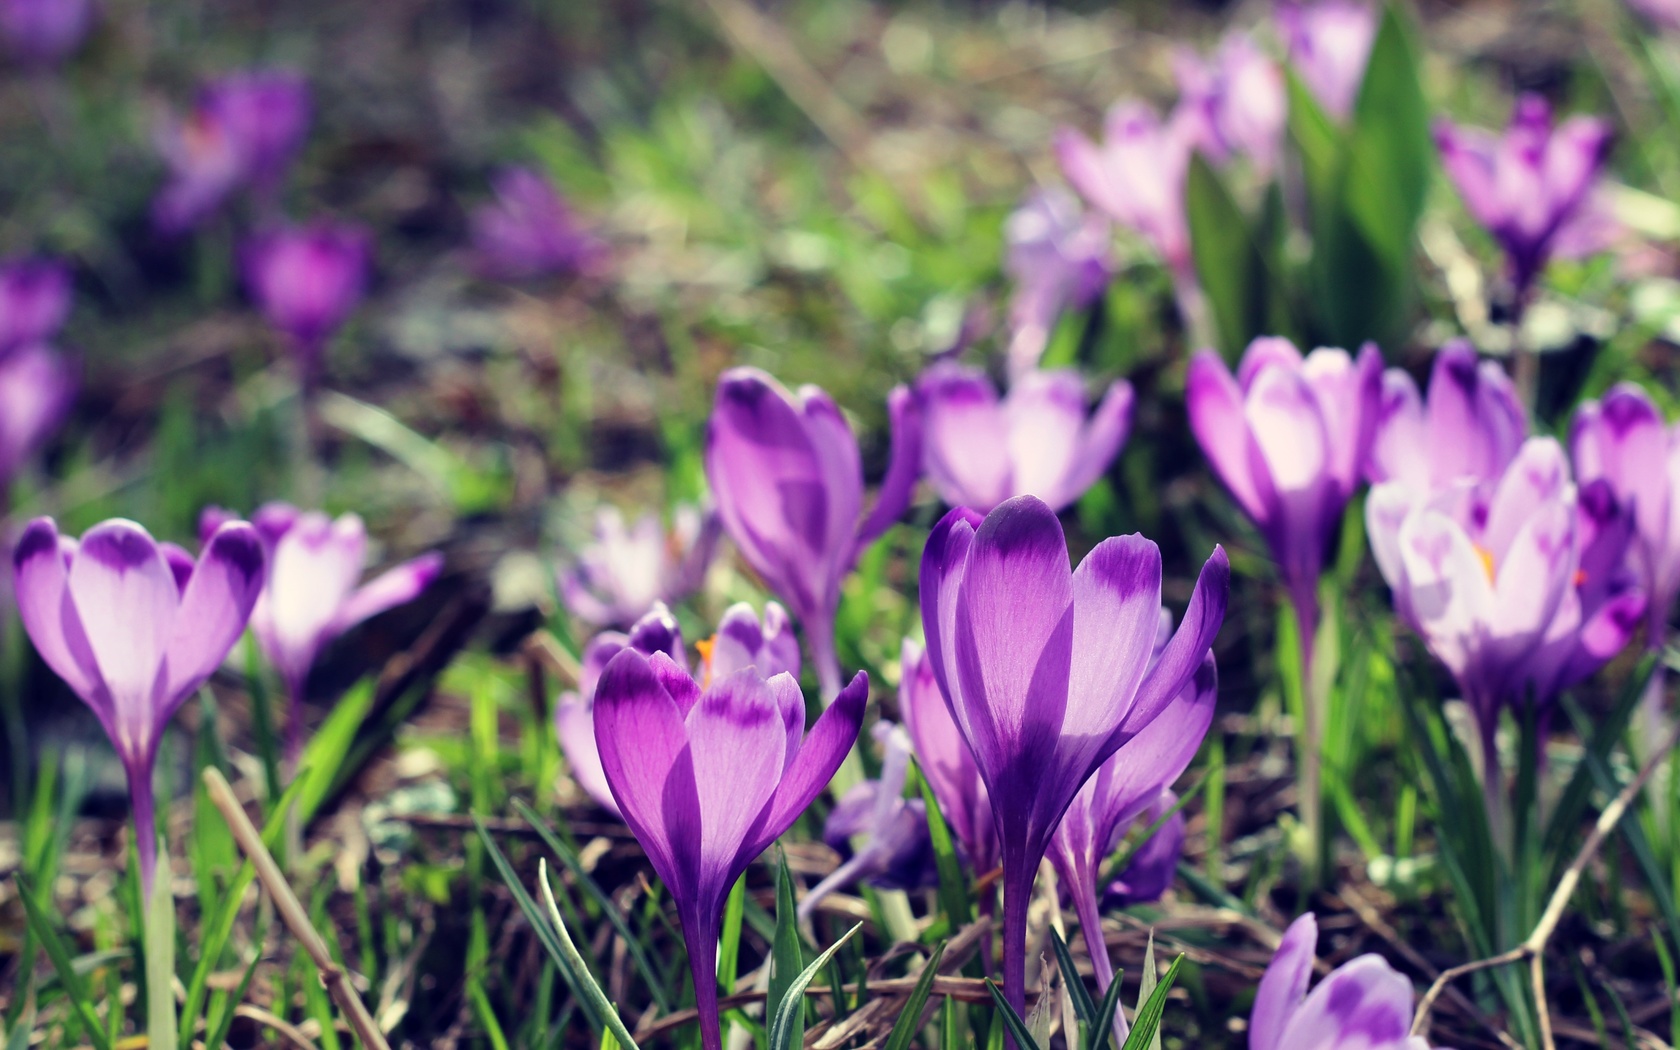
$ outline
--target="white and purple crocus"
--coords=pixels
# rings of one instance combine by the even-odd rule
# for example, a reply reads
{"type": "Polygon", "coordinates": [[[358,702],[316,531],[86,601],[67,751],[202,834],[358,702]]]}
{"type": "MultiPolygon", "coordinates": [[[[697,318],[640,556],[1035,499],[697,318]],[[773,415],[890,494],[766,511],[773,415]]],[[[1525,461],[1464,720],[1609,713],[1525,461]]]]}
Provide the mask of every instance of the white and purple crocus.
{"type": "Polygon", "coordinates": [[[1145,729],[1176,700],[1202,667],[1226,611],[1230,566],[1218,547],[1201,570],[1184,622],[1151,666],[1161,607],[1161,559],[1156,544],[1138,535],[1104,539],[1072,570],[1062,526],[1044,501],[1022,495],[1001,505],[983,518],[965,507],[952,510],[935,527],[924,550],[920,574],[920,597],[929,664],[987,789],[1003,866],[1003,947],[1005,995],[1017,1010],[1024,1010],[1028,905],[1036,872],[1065,813],[1086,781],[1121,747],[1145,729]]]}
{"type": "Polygon", "coordinates": [[[1186,48],[1175,56],[1174,71],[1181,95],[1178,112],[1190,123],[1195,148],[1214,163],[1223,164],[1238,156],[1247,156],[1260,177],[1269,177],[1276,169],[1283,144],[1288,108],[1285,80],[1281,67],[1247,33],[1231,32],[1207,60],[1186,48]]]}
{"type": "Polygon", "coordinates": [[[14,552],[15,590],[21,619],[40,656],[96,714],[115,748],[128,779],[144,900],[151,901],[158,856],[153,773],[159,744],[170,717],[217,669],[244,630],[263,583],[265,558],[262,542],[251,524],[226,521],[212,533],[196,562],[182,549],[156,543],[142,526],[120,518],[102,522],[77,541],[60,535],[51,518],[38,518],[24,528],[14,552]]]}
{"type": "Polygon", "coordinates": [[[916,389],[922,413],[923,471],[936,491],[950,506],[967,506],[983,514],[1013,496],[1033,494],[1058,511],[1073,503],[1104,474],[1123,446],[1131,425],[1134,397],[1130,383],[1123,379],[1113,382],[1088,418],[1084,381],[1075,370],[1032,370],[1018,376],[1003,399],[983,371],[949,361],[935,363],[918,381],[916,389]]]}
{"type": "Polygon", "coordinates": [[[1365,476],[1372,485],[1396,481],[1421,497],[1460,487],[1471,489],[1492,484],[1502,475],[1528,435],[1528,419],[1511,380],[1496,361],[1480,359],[1467,341],[1453,340],[1439,350],[1434,358],[1425,401],[1409,373],[1395,367],[1384,372],[1382,400],[1376,429],[1365,466],[1365,476]]]}
{"type": "Polygon", "coordinates": [[[1612,130],[1607,121],[1585,116],[1572,117],[1553,128],[1550,105],[1539,95],[1524,95],[1518,100],[1510,123],[1502,136],[1440,120],[1434,130],[1442,164],[1473,218],[1503,247],[1518,314],[1527,303],[1534,284],[1552,257],[1582,255],[1600,246],[1608,219],[1596,207],[1592,194],[1611,147],[1612,130]]]}
{"type": "Polygon", "coordinates": [[[715,512],[684,504],[674,510],[668,532],[657,514],[647,513],[628,525],[619,509],[609,506],[598,511],[592,542],[580,549],[574,562],[557,575],[560,596],[573,615],[599,627],[633,624],[658,603],[675,603],[698,590],[714,555],[721,528],[715,512]]]}
{"type": "Polygon", "coordinates": [[[909,503],[920,469],[920,422],[910,390],[899,386],[888,396],[893,434],[890,461],[873,509],[864,516],[862,467],[857,442],[837,404],[820,388],[805,385],[794,394],[761,370],[743,367],[729,370],[720,377],[705,446],[706,473],[725,530],[750,565],[799,620],[811,648],[824,702],[831,701],[843,685],[833,631],[842,581],[864,549],[898,520],[909,503]]]}
{"type": "Polygon", "coordinates": [[[1280,33],[1285,40],[1290,64],[1326,112],[1337,121],[1345,121],[1353,114],[1378,28],[1377,13],[1370,5],[1354,0],[1320,0],[1316,3],[1281,2],[1275,15],[1280,33]]]}
{"type": "Polygon", "coordinates": [[[1084,310],[1100,296],[1114,273],[1109,223],[1101,215],[1083,210],[1077,197],[1058,187],[1034,190],[1007,219],[1004,230],[1007,247],[1004,267],[1014,284],[1008,315],[1010,332],[1007,356],[1010,375],[1018,376],[1033,369],[1043,355],[1057,321],[1064,310],[1084,310]]]}
{"type": "Polygon", "coordinates": [[[663,651],[648,655],[627,647],[609,661],[596,684],[593,715],[603,773],[618,807],[675,902],[687,947],[704,1048],[722,1050],[717,981],[717,948],[726,897],[741,874],[823,791],[856,741],[867,701],[868,675],[858,672],[806,734],[804,697],[792,673],[767,674],[755,664],[699,682],[663,651]]]}

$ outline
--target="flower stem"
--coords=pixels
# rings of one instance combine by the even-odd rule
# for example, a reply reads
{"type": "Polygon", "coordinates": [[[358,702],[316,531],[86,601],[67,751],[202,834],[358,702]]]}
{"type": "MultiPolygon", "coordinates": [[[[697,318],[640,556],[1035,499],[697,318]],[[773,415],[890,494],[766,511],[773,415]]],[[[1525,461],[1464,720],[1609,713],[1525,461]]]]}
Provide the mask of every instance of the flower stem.
{"type": "Polygon", "coordinates": [[[175,921],[171,888],[166,866],[167,859],[160,849],[156,823],[151,760],[127,764],[140,874],[142,919],[147,998],[147,1024],[148,1046],[154,1050],[176,1050],[178,1024],[173,989],[175,954],[175,921]],[[165,863],[163,878],[158,878],[160,860],[165,863]]]}
{"type": "Polygon", "coordinates": [[[723,1044],[718,1000],[717,945],[722,923],[717,918],[709,919],[696,913],[691,913],[682,917],[682,924],[687,944],[692,979],[704,1050],[722,1050],[723,1044]]]}
{"type": "MultiPolygon", "coordinates": [[[[1005,860],[1004,875],[1002,951],[1005,999],[1021,1016],[1025,1018],[1025,973],[1026,969],[1028,914],[1036,865],[1026,866],[1017,858],[1005,860]]],[[[1013,1037],[1006,1037],[1006,1047],[1014,1047],[1013,1037]]]]}
{"type": "MultiPolygon", "coordinates": [[[[1098,998],[1105,996],[1114,980],[1114,970],[1102,932],[1096,872],[1083,872],[1072,878],[1061,878],[1073,901],[1092,964],[1097,986],[1098,998]]],[[[1113,1021],[1114,1040],[1111,1046],[1123,1046],[1129,1032],[1129,1027],[1123,1011],[1117,1009],[1113,1021]]]]}

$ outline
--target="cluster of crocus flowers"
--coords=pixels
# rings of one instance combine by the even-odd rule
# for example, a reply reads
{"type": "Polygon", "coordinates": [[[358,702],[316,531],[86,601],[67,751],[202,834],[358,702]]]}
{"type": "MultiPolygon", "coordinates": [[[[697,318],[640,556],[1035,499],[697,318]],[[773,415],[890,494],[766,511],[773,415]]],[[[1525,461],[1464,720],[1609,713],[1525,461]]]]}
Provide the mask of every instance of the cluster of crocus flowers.
{"type": "MultiPolygon", "coordinates": [[[[1113,752],[1076,794],[1051,840],[1048,854],[1064,892],[1072,898],[1095,972],[1099,992],[1105,992],[1115,976],[1101,930],[1099,903],[1105,887],[1099,885],[1101,868],[1133,823],[1148,812],[1159,814],[1172,805],[1170,785],[1181,776],[1198,751],[1212,721],[1217,693],[1217,674],[1211,653],[1207,654],[1186,686],[1143,728],[1113,752]]],[[[1158,895],[1169,885],[1182,841],[1182,824],[1176,829],[1162,828],[1149,844],[1149,856],[1138,855],[1123,877],[1122,893],[1135,900],[1158,895]]],[[[1172,636],[1170,613],[1161,609],[1153,653],[1156,660],[1172,636]]]]}
{"type": "Polygon", "coordinates": [[[1007,219],[1004,232],[1007,245],[1004,267],[1014,283],[1009,312],[1008,364],[1011,375],[1019,375],[1035,367],[1043,354],[1058,318],[1066,310],[1081,310],[1093,303],[1106,287],[1113,273],[1111,234],[1106,219],[1082,209],[1078,200],[1062,188],[1052,187],[1033,191],[1007,219]]]}
{"type": "Polygon", "coordinates": [[[1277,25],[1285,41],[1289,63],[1326,112],[1335,120],[1344,121],[1351,116],[1364,80],[1365,71],[1377,31],[1377,14],[1372,7],[1357,0],[1321,0],[1311,4],[1292,2],[1280,3],[1277,12],[1277,25]]]}
{"type": "Polygon", "coordinates": [[[0,0],[0,37],[9,53],[22,65],[38,68],[56,66],[69,58],[78,50],[93,24],[95,12],[93,0],[0,0]]]}
{"type": "Polygon", "coordinates": [[[163,121],[155,133],[156,146],[169,169],[169,178],[153,203],[153,221],[164,233],[177,233],[195,226],[220,210],[234,193],[247,188],[264,198],[272,197],[305,139],[310,121],[310,95],[302,76],[284,69],[238,71],[205,83],[188,115],[163,121]]]}
{"type": "MultiPolygon", "coordinates": [[[[560,694],[555,713],[557,735],[573,780],[600,806],[617,816],[621,815],[603,770],[594,730],[594,697],[600,675],[612,658],[625,649],[633,649],[647,656],[662,652],[686,674],[690,671],[679,624],[666,606],[658,602],[626,632],[608,631],[595,636],[584,648],[577,689],[560,694]]],[[[800,669],[800,653],[785,611],[773,601],[766,604],[762,619],[747,603],[738,603],[726,610],[713,637],[700,643],[702,685],[716,677],[727,677],[749,665],[768,678],[785,672],[797,679],[800,669]]]]}
{"type": "MultiPolygon", "coordinates": [[[[376,614],[413,600],[436,578],[442,567],[442,556],[433,552],[407,561],[362,584],[367,551],[366,531],[359,515],[345,514],[336,519],[281,503],[269,503],[252,515],[252,524],[267,554],[267,572],[261,596],[250,616],[251,629],[268,662],[279,675],[290,701],[285,750],[288,764],[295,767],[304,742],[302,704],[307,677],[322,649],[333,639],[376,614]]],[[[215,536],[228,514],[213,507],[201,517],[201,535],[215,536]]]]}
{"type": "Polygon", "coordinates": [[[804,697],[792,673],[767,674],[754,664],[721,676],[714,670],[698,681],[662,651],[649,656],[627,647],[608,662],[596,684],[593,713],[596,739],[604,775],[618,807],[675,902],[687,949],[705,1050],[721,1050],[716,958],[724,905],[730,889],[752,861],[785,832],[829,782],[856,741],[867,701],[868,676],[860,671],[806,733],[804,697]]]}
{"type": "Polygon", "coordinates": [[[1309,993],[1318,937],[1316,917],[1308,912],[1291,923],[1259,984],[1249,1022],[1249,1050],[1344,1050],[1431,1050],[1426,1039],[1410,1035],[1415,995],[1412,983],[1376,954],[1361,955],[1337,967],[1309,993]]]}
{"type": "Polygon", "coordinates": [[[367,231],[358,226],[319,221],[303,226],[280,226],[258,233],[245,244],[242,254],[243,275],[250,293],[270,324],[287,338],[307,385],[319,377],[327,344],[365,295],[372,258],[372,240],[367,231]]]}
{"type": "Polygon", "coordinates": [[[794,394],[761,370],[741,366],[720,376],[705,448],[705,471],[725,530],[748,563],[800,621],[812,651],[824,701],[831,701],[843,685],[833,631],[842,580],[865,548],[897,521],[908,505],[920,470],[920,422],[910,390],[897,387],[888,398],[893,430],[891,459],[873,509],[863,516],[863,475],[857,442],[838,406],[823,390],[807,385],[794,394]]]}
{"type": "Polygon", "coordinates": [[[607,506],[597,512],[593,541],[579,551],[574,562],[557,575],[560,596],[573,615],[596,626],[624,626],[635,622],[659,602],[676,603],[699,588],[715,552],[720,530],[717,514],[692,505],[682,505],[673,510],[671,528],[667,531],[656,513],[647,513],[628,526],[618,508],[607,506]]]}
{"type": "Polygon", "coordinates": [[[1138,535],[1105,539],[1071,571],[1065,538],[1055,514],[1041,500],[1024,495],[1003,503],[984,518],[965,508],[954,509],[935,527],[924,550],[919,588],[929,664],[988,792],[1003,869],[1003,947],[1005,995],[1017,1010],[1024,1009],[1027,915],[1033,880],[1063,817],[1086,781],[1122,746],[1142,732],[1181,694],[1202,666],[1226,611],[1229,565],[1217,547],[1201,571],[1184,622],[1151,665],[1161,606],[1161,561],[1156,545],[1138,535]]]}
{"type": "Polygon", "coordinates": [[[24,259],[0,264],[0,498],[21,469],[60,424],[70,408],[77,389],[76,370],[72,362],[51,346],[70,312],[70,272],[65,265],[54,260],[24,259]]]}
{"type": "Polygon", "coordinates": [[[1561,690],[1585,678],[1627,645],[1643,618],[1646,595],[1623,561],[1633,534],[1633,519],[1604,478],[1577,489],[1562,447],[1552,438],[1529,438],[1491,488],[1454,487],[1423,498],[1399,481],[1375,485],[1366,505],[1367,528],[1376,561],[1394,593],[1395,610],[1453,675],[1479,726],[1483,742],[1484,786],[1491,820],[1500,828],[1500,776],[1495,736],[1501,708],[1529,702],[1544,706],[1561,690]]]}
{"type": "Polygon", "coordinates": [[[1441,120],[1434,129],[1442,164],[1473,218],[1488,231],[1504,250],[1516,308],[1519,315],[1535,283],[1551,258],[1584,254],[1598,247],[1608,220],[1594,205],[1593,191],[1610,149],[1612,133],[1608,122],[1585,116],[1571,117],[1554,128],[1550,106],[1540,95],[1524,95],[1517,101],[1510,125],[1501,136],[1441,120]]]}
{"type": "Polygon", "coordinates": [[[1276,169],[1283,143],[1288,106],[1284,75],[1280,65],[1245,32],[1228,33],[1211,57],[1205,60],[1187,48],[1176,55],[1174,70],[1181,97],[1180,108],[1190,122],[1195,148],[1214,163],[1222,164],[1237,156],[1248,156],[1258,174],[1268,178],[1276,169]]]}
{"type": "Polygon", "coordinates": [[[990,379],[980,370],[947,361],[935,364],[918,380],[916,391],[922,414],[923,471],[937,493],[951,506],[966,506],[983,514],[1013,496],[1034,494],[1058,511],[1074,502],[1102,476],[1122,448],[1131,424],[1134,396],[1131,384],[1122,379],[1112,383],[1094,412],[1087,418],[1085,386],[1078,372],[1071,370],[1030,371],[1016,377],[1006,397],[1000,399],[990,379]]]}
{"type": "Polygon", "coordinates": [[[526,167],[510,167],[499,172],[492,181],[493,199],[475,208],[470,217],[471,243],[477,267],[486,276],[509,281],[591,270],[604,255],[606,245],[584,227],[575,211],[546,177],[526,167]]]}
{"type": "Polygon", "coordinates": [[[96,714],[115,748],[129,782],[143,897],[150,902],[158,855],[153,770],[165,726],[178,707],[211,676],[243,632],[264,581],[264,546],[251,524],[225,521],[212,533],[196,561],[179,548],[157,544],[142,526],[120,518],[101,523],[77,541],[60,535],[51,518],[39,518],[25,528],[14,551],[15,588],[21,621],[42,658],[96,714]]]}

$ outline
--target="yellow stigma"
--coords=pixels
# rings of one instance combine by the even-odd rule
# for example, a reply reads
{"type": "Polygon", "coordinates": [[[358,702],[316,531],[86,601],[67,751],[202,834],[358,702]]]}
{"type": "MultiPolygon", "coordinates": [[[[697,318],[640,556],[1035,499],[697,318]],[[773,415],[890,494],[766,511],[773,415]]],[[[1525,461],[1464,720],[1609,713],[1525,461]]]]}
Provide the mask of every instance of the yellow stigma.
{"type": "Polygon", "coordinates": [[[1481,562],[1485,573],[1490,581],[1496,581],[1496,569],[1494,557],[1491,551],[1478,545],[1474,549],[1481,562]]]}
{"type": "Polygon", "coordinates": [[[702,671],[700,683],[702,689],[707,688],[710,684],[712,676],[713,654],[716,643],[716,634],[710,637],[696,642],[695,647],[700,657],[702,671]]]}

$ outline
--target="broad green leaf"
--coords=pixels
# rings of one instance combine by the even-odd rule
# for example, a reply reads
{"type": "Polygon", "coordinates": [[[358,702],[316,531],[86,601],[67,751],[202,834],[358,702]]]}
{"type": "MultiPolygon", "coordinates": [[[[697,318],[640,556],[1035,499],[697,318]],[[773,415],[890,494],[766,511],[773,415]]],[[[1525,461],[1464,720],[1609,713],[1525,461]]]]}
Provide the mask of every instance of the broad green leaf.
{"type": "Polygon", "coordinates": [[[1196,272],[1217,330],[1222,355],[1234,362],[1251,339],[1265,332],[1269,319],[1267,269],[1246,217],[1207,160],[1199,153],[1192,157],[1187,179],[1186,208],[1196,272]]]}

